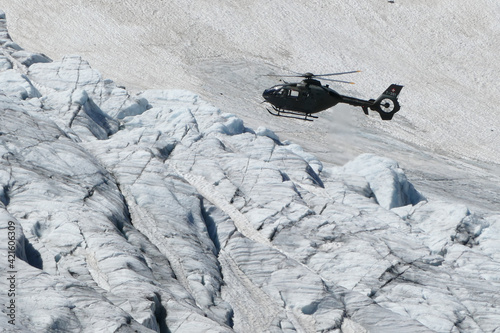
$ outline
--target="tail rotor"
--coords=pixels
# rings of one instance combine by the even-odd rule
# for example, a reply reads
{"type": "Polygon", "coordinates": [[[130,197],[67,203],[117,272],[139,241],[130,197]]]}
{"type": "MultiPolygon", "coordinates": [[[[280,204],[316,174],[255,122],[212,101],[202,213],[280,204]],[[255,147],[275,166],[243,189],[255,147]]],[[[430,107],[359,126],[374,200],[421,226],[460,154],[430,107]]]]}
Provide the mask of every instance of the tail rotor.
{"type": "MultiPolygon", "coordinates": [[[[400,111],[400,105],[397,98],[403,86],[399,85],[393,84],[376,100],[374,102],[370,109],[379,113],[380,117],[384,120],[391,120],[396,112],[400,111]]],[[[364,109],[365,113],[367,113],[367,109],[364,109]]]]}

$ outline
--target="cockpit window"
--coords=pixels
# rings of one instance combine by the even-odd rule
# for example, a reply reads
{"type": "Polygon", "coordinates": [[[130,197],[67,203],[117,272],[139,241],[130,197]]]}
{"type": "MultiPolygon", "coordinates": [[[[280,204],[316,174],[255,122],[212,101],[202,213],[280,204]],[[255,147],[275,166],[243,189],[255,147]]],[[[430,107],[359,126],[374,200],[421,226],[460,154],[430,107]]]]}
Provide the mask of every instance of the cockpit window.
{"type": "Polygon", "coordinates": [[[297,98],[300,96],[300,92],[298,90],[294,90],[287,87],[283,87],[277,86],[279,87],[274,87],[267,90],[265,92],[266,95],[272,95],[282,97],[290,97],[297,98]]]}

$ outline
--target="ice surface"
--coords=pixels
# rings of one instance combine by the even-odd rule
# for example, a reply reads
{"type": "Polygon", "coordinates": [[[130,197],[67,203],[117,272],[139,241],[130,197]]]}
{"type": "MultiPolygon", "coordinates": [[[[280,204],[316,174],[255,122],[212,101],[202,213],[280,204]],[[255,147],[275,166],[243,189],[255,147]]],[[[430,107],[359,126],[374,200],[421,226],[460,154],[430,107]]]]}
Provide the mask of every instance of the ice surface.
{"type": "MultiPolygon", "coordinates": [[[[493,209],[486,214],[477,214],[462,204],[423,196],[395,160],[365,153],[341,167],[327,164],[294,142],[283,139],[269,128],[250,129],[240,117],[222,111],[190,91],[150,89],[134,94],[104,78],[81,57],[72,55],[50,63],[25,51],[21,57],[6,33],[0,42],[6,65],[0,74],[0,107],[0,226],[2,240],[7,239],[8,221],[16,223],[17,266],[16,326],[20,331],[119,332],[329,332],[491,332],[500,329],[498,297],[500,263],[498,254],[500,214],[493,209]],[[31,64],[20,60],[29,58],[39,62],[31,64]]],[[[7,271],[7,241],[0,242],[0,269],[7,271]]],[[[6,320],[4,305],[0,327],[6,330],[13,328],[6,320]]],[[[8,295],[1,293],[0,304],[8,304],[8,295]]],[[[8,289],[2,274],[1,288],[8,289]]],[[[0,32],[7,31],[2,20],[0,32]]]]}
{"type": "Polygon", "coordinates": [[[408,180],[403,171],[395,161],[386,158],[365,154],[348,163],[344,167],[344,172],[362,175],[369,183],[370,187],[374,194],[379,204],[383,207],[387,209],[409,205],[415,205],[425,199],[413,186],[408,180]]]}

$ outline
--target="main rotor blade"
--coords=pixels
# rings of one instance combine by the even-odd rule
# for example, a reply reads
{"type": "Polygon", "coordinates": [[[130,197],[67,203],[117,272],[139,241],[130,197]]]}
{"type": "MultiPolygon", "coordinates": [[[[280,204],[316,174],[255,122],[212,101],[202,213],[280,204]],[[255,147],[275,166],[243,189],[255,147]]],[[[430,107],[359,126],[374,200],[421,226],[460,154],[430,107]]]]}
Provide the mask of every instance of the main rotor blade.
{"type": "Polygon", "coordinates": [[[340,80],[330,79],[324,78],[320,78],[321,80],[333,82],[343,83],[352,84],[356,84],[353,82],[340,80]]]}
{"type": "Polygon", "coordinates": [[[266,74],[268,75],[264,75],[262,76],[278,77],[304,77],[304,76],[300,74],[301,75],[280,75],[270,74],[266,74]]]}
{"type": "Polygon", "coordinates": [[[322,74],[313,75],[316,77],[331,76],[340,75],[356,73],[361,72],[360,70],[355,70],[357,71],[340,72],[336,73],[322,74]]]}
{"type": "Polygon", "coordinates": [[[323,77],[325,76],[329,76],[340,75],[358,73],[362,71],[351,71],[347,72],[332,73],[324,74],[303,73],[297,73],[297,75],[284,75],[268,74],[263,76],[284,77],[299,77],[308,78],[310,79],[314,77],[314,78],[318,78],[322,80],[334,82],[346,83],[350,84],[354,84],[354,82],[340,80],[328,79],[323,77]]]}
{"type": "Polygon", "coordinates": [[[334,73],[320,74],[314,74],[309,72],[307,73],[297,73],[294,75],[283,75],[269,74],[263,76],[278,77],[294,77],[313,78],[320,78],[326,76],[332,76],[349,74],[361,72],[360,70],[355,70],[357,71],[351,71],[334,73]]]}

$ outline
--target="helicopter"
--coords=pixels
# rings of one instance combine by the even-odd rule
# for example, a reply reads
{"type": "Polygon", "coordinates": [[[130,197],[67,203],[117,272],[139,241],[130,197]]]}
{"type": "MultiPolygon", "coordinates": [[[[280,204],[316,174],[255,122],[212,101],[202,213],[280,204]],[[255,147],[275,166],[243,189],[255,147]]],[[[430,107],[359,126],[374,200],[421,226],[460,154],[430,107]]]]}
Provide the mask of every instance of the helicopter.
{"type": "Polygon", "coordinates": [[[395,84],[390,85],[377,99],[364,100],[340,94],[327,85],[323,85],[316,78],[328,81],[353,84],[353,82],[332,79],[324,77],[356,73],[361,71],[349,71],[340,73],[318,74],[308,73],[292,75],[265,75],[268,76],[291,77],[300,77],[304,79],[298,83],[287,83],[276,85],[264,91],[262,95],[266,102],[270,103],[274,111],[272,111],[266,108],[269,113],[274,116],[292,118],[310,121],[317,117],[312,114],[323,111],[340,103],[344,103],[361,107],[367,116],[370,109],[379,113],[382,120],[391,120],[396,112],[400,111],[400,105],[397,98],[403,86],[395,84]]]}

